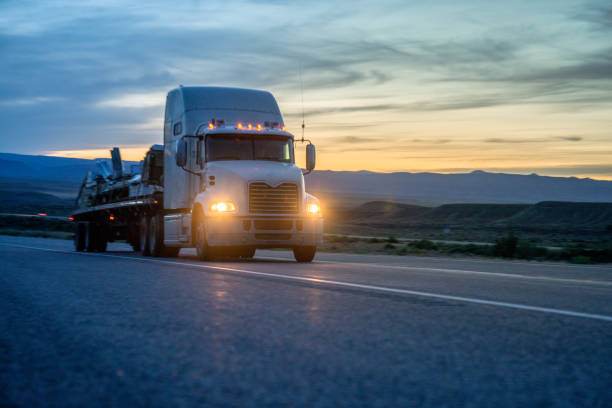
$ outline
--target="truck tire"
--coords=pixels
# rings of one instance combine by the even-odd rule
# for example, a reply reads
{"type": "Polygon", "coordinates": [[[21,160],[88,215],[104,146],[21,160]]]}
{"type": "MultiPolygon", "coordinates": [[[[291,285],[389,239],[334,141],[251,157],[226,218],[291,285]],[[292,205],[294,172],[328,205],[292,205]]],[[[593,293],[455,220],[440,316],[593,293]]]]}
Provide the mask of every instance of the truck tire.
{"type": "Polygon", "coordinates": [[[163,242],[164,238],[163,223],[163,215],[155,215],[150,218],[149,225],[149,236],[150,254],[155,257],[162,257],[166,253],[165,246],[163,242]]]}
{"type": "Polygon", "coordinates": [[[97,224],[96,229],[97,233],[95,243],[97,253],[98,252],[106,252],[109,236],[109,229],[107,225],[103,224],[97,224]]]}
{"type": "Polygon", "coordinates": [[[140,230],[140,223],[130,223],[128,227],[128,236],[129,240],[128,241],[132,248],[134,252],[139,252],[141,249],[141,244],[140,239],[141,241],[140,230]]]}
{"type": "Polygon", "coordinates": [[[293,249],[294,256],[297,262],[311,262],[314,258],[316,251],[316,246],[301,246],[293,249]]]}
{"type": "Polygon", "coordinates": [[[139,229],[140,239],[140,251],[143,256],[150,256],[149,228],[149,217],[143,216],[141,220],[139,229]]]}
{"type": "Polygon", "coordinates": [[[167,245],[164,249],[162,256],[166,257],[170,257],[172,258],[177,257],[180,251],[180,248],[178,247],[167,247],[167,245]]]}
{"type": "Polygon", "coordinates": [[[86,227],[85,223],[81,222],[76,222],[75,224],[74,241],[74,246],[76,251],[81,252],[85,250],[85,246],[86,242],[85,241],[86,227]]]}
{"type": "Polygon", "coordinates": [[[194,237],[194,242],[197,254],[198,259],[202,261],[208,261],[212,259],[212,253],[211,249],[208,245],[206,239],[204,217],[200,215],[196,217],[195,223],[193,231],[194,237]]]}
{"type": "Polygon", "coordinates": [[[90,221],[85,223],[85,250],[88,252],[95,252],[97,248],[96,244],[97,232],[96,224],[92,221],[90,221]]]}
{"type": "Polygon", "coordinates": [[[239,255],[240,257],[245,259],[249,259],[253,258],[256,251],[256,249],[252,247],[246,247],[242,248],[239,255]]]}

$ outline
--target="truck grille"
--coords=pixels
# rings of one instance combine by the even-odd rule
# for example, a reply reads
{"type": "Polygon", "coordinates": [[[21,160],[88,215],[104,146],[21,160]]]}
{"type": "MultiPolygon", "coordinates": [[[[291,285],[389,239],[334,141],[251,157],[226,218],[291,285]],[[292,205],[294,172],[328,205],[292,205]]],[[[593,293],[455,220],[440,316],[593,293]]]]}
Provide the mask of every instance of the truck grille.
{"type": "Polygon", "coordinates": [[[249,212],[254,213],[293,214],[298,213],[298,189],[296,184],[290,183],[283,183],[276,187],[272,187],[263,182],[254,182],[249,184],[249,212]]]}

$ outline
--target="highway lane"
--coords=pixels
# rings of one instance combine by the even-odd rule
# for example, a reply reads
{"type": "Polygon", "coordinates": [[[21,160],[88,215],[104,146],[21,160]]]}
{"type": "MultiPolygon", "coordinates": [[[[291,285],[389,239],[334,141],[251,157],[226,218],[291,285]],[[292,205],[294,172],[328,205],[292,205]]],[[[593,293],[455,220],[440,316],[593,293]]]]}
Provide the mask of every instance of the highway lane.
{"type": "Polygon", "coordinates": [[[0,403],[22,406],[126,406],[402,406],[489,406],[494,405],[603,406],[610,401],[612,378],[609,368],[612,358],[612,279],[610,266],[588,266],[432,258],[319,254],[314,264],[295,264],[284,252],[258,251],[256,261],[199,263],[188,250],[178,259],[139,258],[120,244],[111,245],[109,254],[75,254],[67,241],[0,236],[0,301],[2,305],[0,348],[0,403]]]}

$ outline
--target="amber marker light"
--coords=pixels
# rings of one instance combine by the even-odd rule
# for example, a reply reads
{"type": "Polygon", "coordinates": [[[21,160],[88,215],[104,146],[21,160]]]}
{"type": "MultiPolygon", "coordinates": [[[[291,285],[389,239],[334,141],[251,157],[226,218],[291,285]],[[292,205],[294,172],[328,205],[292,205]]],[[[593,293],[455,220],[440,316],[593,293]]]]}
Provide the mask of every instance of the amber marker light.
{"type": "Polygon", "coordinates": [[[282,126],[281,130],[284,131],[286,131],[286,126],[282,126]]]}
{"type": "Polygon", "coordinates": [[[243,129],[243,127],[242,123],[238,122],[240,123],[237,123],[237,129],[243,129]]]}
{"type": "Polygon", "coordinates": [[[110,215],[109,218],[110,221],[114,221],[115,219],[116,218],[112,215],[110,215]]]}
{"type": "Polygon", "coordinates": [[[252,124],[249,123],[247,126],[248,130],[252,130],[253,127],[252,124]]]}
{"type": "Polygon", "coordinates": [[[208,128],[212,130],[213,128],[214,130],[214,124],[213,123],[209,123],[208,128]]]}
{"type": "Polygon", "coordinates": [[[261,124],[257,124],[257,130],[260,131],[262,130],[262,125],[261,124]]]}

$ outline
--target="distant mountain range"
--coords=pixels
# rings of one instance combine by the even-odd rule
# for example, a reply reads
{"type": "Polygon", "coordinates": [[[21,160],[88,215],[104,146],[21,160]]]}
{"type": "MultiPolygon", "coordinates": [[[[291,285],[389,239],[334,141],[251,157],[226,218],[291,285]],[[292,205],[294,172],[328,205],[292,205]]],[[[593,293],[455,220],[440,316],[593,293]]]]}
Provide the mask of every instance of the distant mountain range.
{"type": "MultiPolygon", "coordinates": [[[[334,171],[314,171],[306,177],[307,190],[333,199],[339,197],[349,198],[356,204],[376,200],[392,201],[432,206],[450,203],[532,203],[543,201],[604,202],[612,202],[612,181],[585,179],[570,177],[549,177],[545,176],[490,173],[482,171],[460,174],[414,173],[401,172],[389,173],[334,171]]],[[[96,171],[95,160],[59,157],[23,155],[6,153],[0,153],[0,189],[7,191],[34,191],[52,193],[61,191],[60,196],[67,197],[76,195],[81,182],[88,171],[96,171]]]]}
{"type": "Polygon", "coordinates": [[[362,197],[362,201],[380,200],[411,203],[432,206],[450,203],[534,203],[542,201],[612,202],[612,181],[595,180],[586,178],[540,176],[535,174],[527,175],[492,173],[481,171],[457,174],[419,173],[398,172],[394,173],[377,173],[366,171],[353,172],[319,171],[308,176],[307,183],[309,191],[319,192],[325,195],[332,193],[348,194],[362,197]]]}

